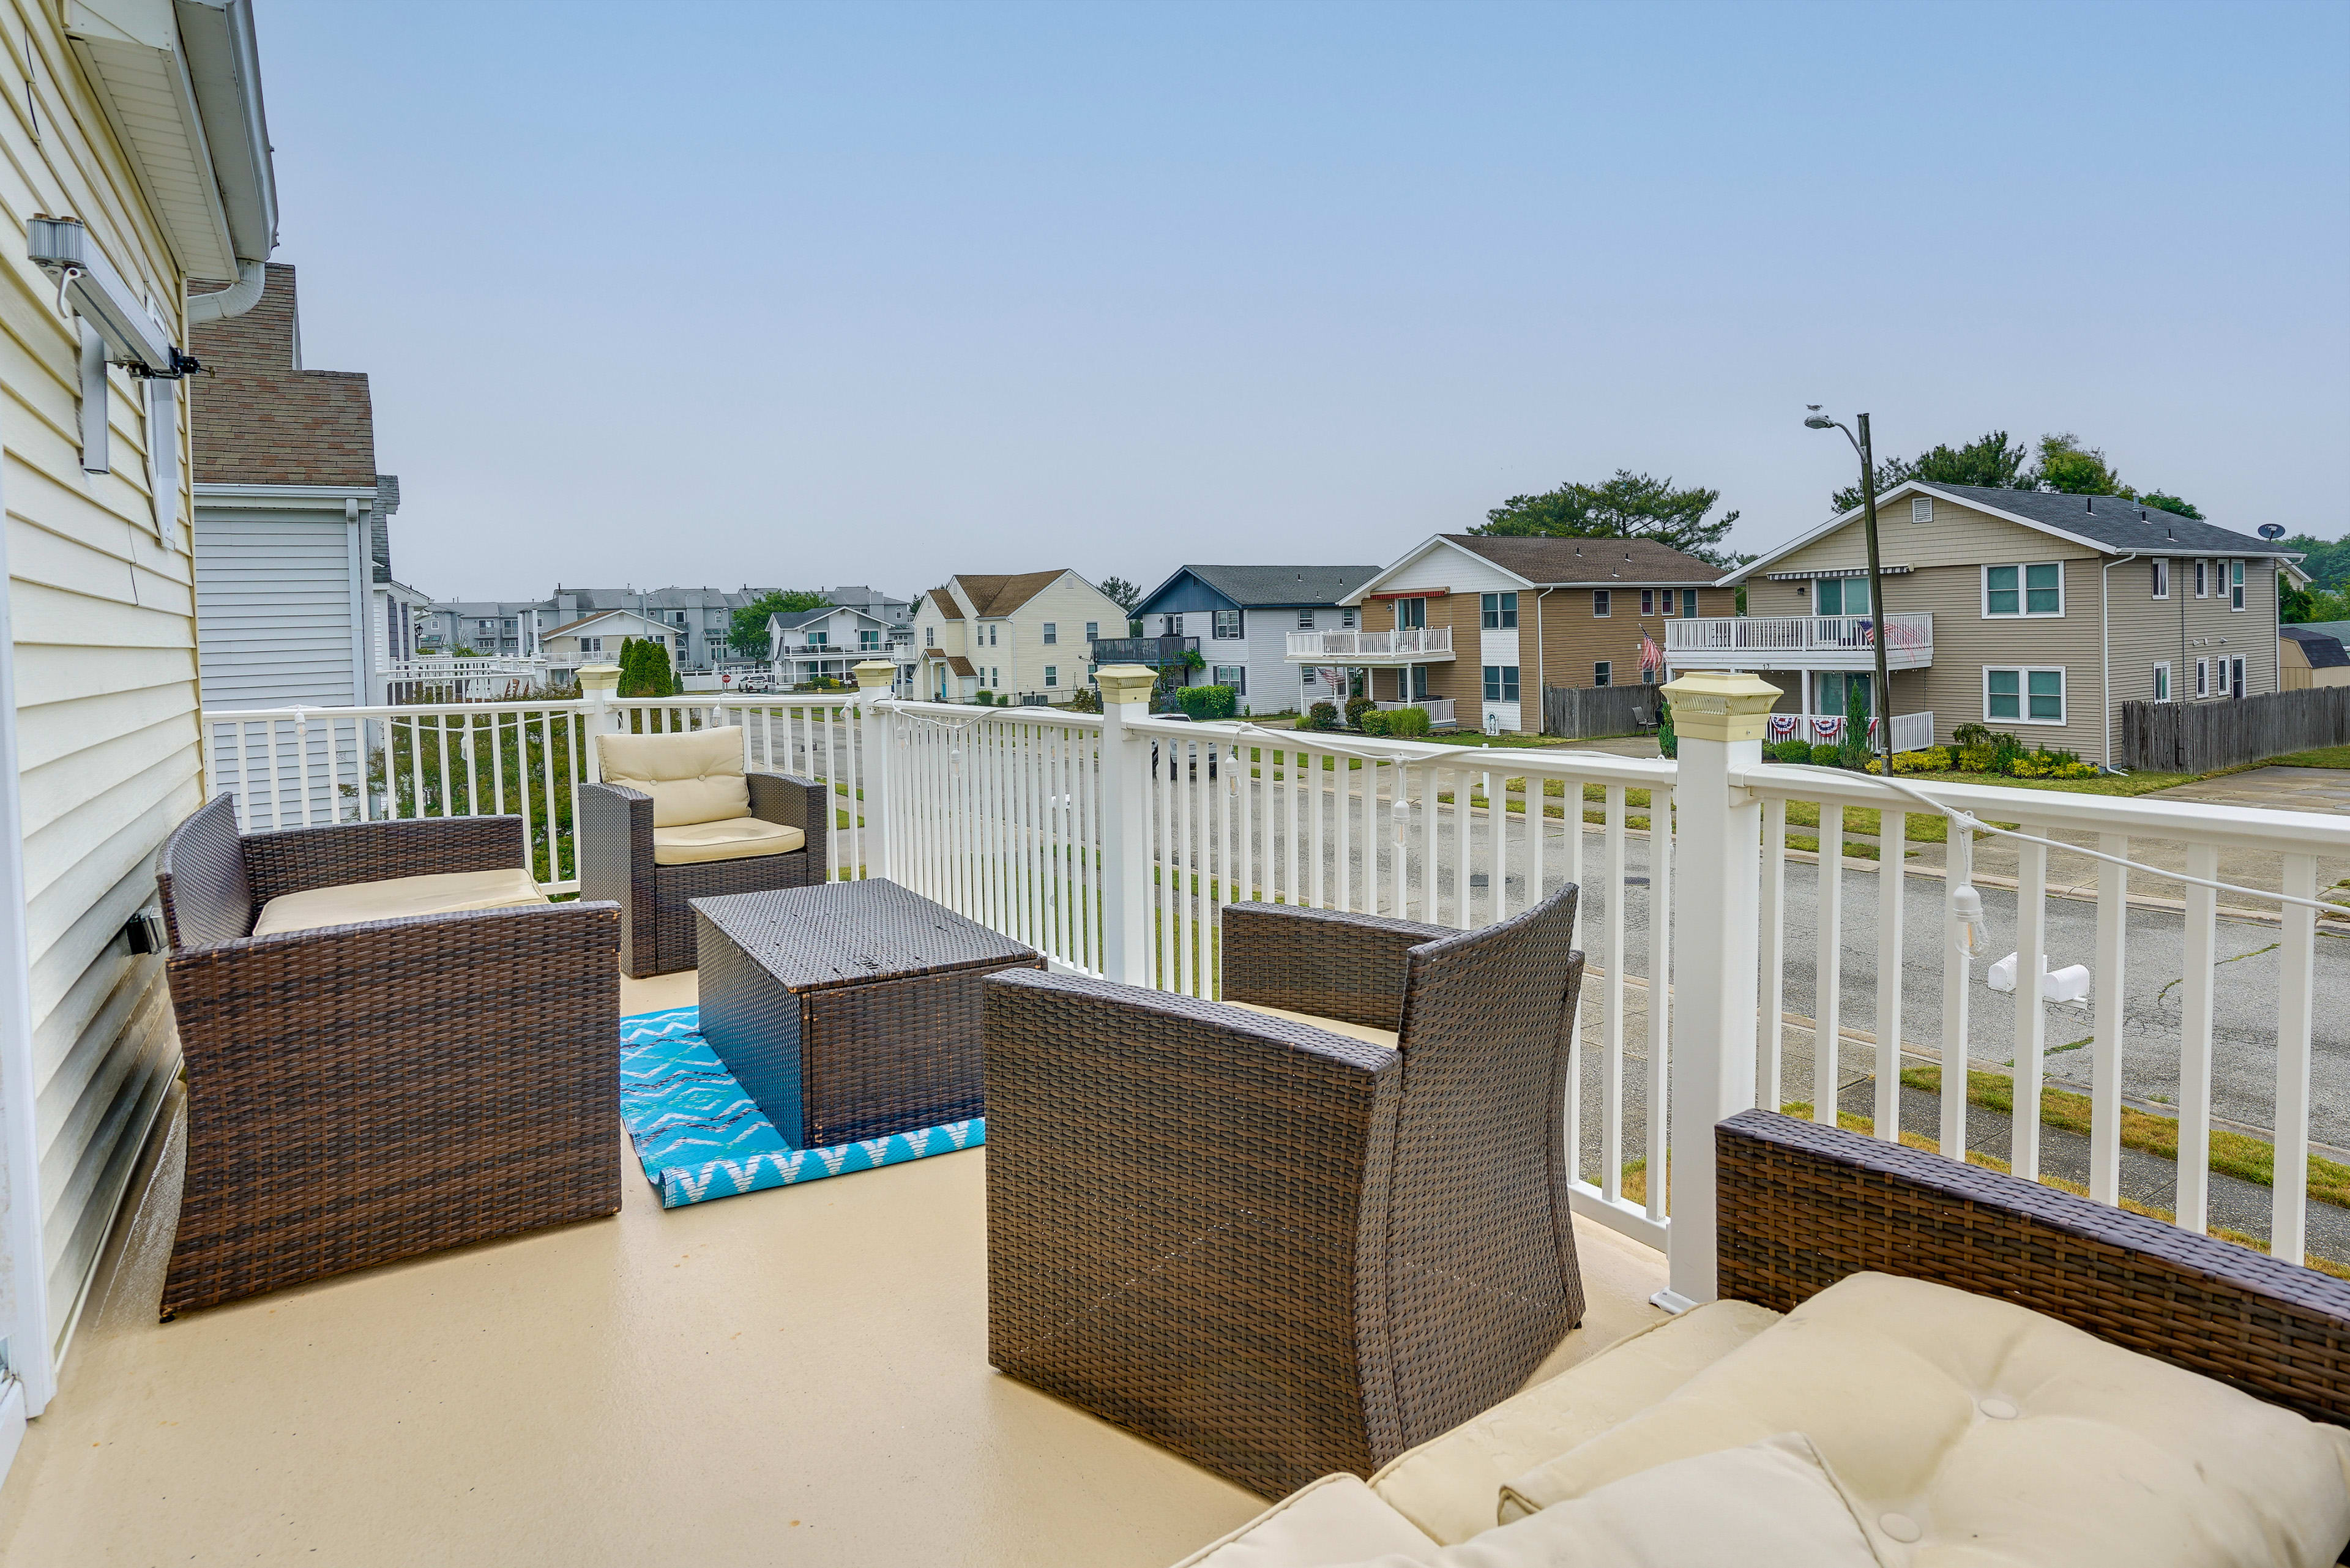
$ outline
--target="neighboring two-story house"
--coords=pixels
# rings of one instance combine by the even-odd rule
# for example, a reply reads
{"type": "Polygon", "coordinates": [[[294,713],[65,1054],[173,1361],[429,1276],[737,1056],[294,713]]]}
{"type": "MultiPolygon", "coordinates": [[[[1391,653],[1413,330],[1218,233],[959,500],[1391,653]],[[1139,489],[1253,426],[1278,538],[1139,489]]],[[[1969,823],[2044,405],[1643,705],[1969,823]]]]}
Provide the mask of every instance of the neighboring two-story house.
{"type": "Polygon", "coordinates": [[[400,505],[397,477],[377,472],[369,378],[363,373],[310,369],[301,360],[296,268],[269,263],[257,297],[239,314],[191,324],[191,344],[208,373],[191,383],[199,657],[206,706],[213,709],[370,704],[384,701],[384,669],[410,655],[410,607],[418,597],[390,576],[388,520],[400,505]]]}
{"type": "Polygon", "coordinates": [[[688,635],[683,629],[629,609],[600,610],[540,632],[537,645],[540,656],[546,658],[552,668],[567,672],[586,664],[616,663],[628,638],[662,642],[669,649],[672,670],[679,667],[688,635]]]}
{"type": "Polygon", "coordinates": [[[860,660],[888,659],[899,668],[892,687],[910,686],[911,637],[904,624],[894,624],[860,609],[837,605],[769,617],[770,658],[778,681],[794,686],[824,677],[847,683],[853,681],[852,670],[860,660]]]}
{"type": "Polygon", "coordinates": [[[1197,650],[1204,662],[1176,685],[1231,685],[1238,695],[1242,713],[1293,712],[1333,697],[1315,665],[1291,662],[1287,657],[1292,633],[1355,628],[1360,611],[1342,601],[1379,572],[1377,566],[1184,566],[1138,603],[1135,614],[1144,633],[1133,661],[1188,666],[1187,653],[1197,650]]]}
{"type": "Polygon", "coordinates": [[[913,616],[915,690],[937,701],[964,701],[980,691],[1063,703],[1091,680],[1094,640],[1123,636],[1128,619],[1125,609],[1073,570],[1059,569],[1011,575],[957,575],[917,600],[913,616]]]}
{"type": "Polygon", "coordinates": [[[1435,722],[1527,732],[1540,731],[1544,687],[1599,687],[1661,681],[1664,628],[1674,619],[1730,613],[1735,594],[1714,586],[1719,567],[1649,539],[1497,536],[1461,534],[1433,535],[1347,596],[1361,611],[1361,629],[1302,633],[1288,639],[1287,660],[1331,671],[1321,679],[1384,702],[1427,705],[1435,722]]]}
{"type": "Polygon", "coordinates": [[[2119,740],[2117,705],[2127,701],[2218,701],[2279,691],[2279,580],[2298,556],[2270,541],[2118,498],[1909,482],[1892,488],[1878,502],[1884,615],[1869,605],[1862,512],[1846,512],[1720,579],[1723,589],[1746,587],[1746,617],[1676,625],[1667,641],[1672,669],[1745,669],[1783,688],[1782,715],[1844,714],[1849,680],[1869,691],[1877,622],[1885,624],[1896,746],[1949,742],[1956,726],[1974,722],[2110,766],[2119,740]]]}
{"type": "MultiPolygon", "coordinates": [[[[728,649],[733,611],[775,590],[746,586],[737,591],[672,587],[656,590],[571,588],[559,587],[546,598],[525,601],[442,601],[430,606],[423,616],[419,641],[423,652],[446,655],[463,647],[482,657],[535,658],[552,655],[544,643],[556,630],[598,612],[623,608],[659,624],[672,648],[672,665],[681,671],[706,671],[719,664],[742,659],[728,649]]],[[[870,591],[858,588],[836,591],[863,594],[870,591]]]]}

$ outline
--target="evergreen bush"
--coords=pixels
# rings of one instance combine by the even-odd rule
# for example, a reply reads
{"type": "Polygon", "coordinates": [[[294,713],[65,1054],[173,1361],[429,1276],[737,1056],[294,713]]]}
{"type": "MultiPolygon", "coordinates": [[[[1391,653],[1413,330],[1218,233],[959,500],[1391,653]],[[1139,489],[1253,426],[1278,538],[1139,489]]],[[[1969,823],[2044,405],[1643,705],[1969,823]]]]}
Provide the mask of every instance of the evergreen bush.
{"type": "Polygon", "coordinates": [[[1349,728],[1360,729],[1362,714],[1376,710],[1376,701],[1366,696],[1357,696],[1348,700],[1345,706],[1346,722],[1349,728]]]}
{"type": "Polygon", "coordinates": [[[1660,756],[1666,759],[1677,758],[1677,736],[1674,726],[1669,700],[1659,693],[1658,700],[1658,732],[1660,756]]]}
{"type": "Polygon", "coordinates": [[[1330,731],[1337,728],[1339,716],[1335,703],[1325,701],[1313,703],[1305,719],[1301,723],[1301,728],[1315,731],[1330,731]]]}
{"type": "Polygon", "coordinates": [[[1180,688],[1176,694],[1178,701],[1185,713],[1196,722],[1211,722],[1232,718],[1237,710],[1237,692],[1229,685],[1204,685],[1180,688]]]}

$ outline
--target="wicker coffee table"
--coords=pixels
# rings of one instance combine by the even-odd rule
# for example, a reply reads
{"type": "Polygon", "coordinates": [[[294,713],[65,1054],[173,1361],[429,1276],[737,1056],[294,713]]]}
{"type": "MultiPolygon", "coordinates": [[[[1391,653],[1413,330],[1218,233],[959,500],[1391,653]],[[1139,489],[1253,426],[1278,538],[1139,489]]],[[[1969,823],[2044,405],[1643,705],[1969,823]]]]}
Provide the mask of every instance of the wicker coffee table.
{"type": "Polygon", "coordinates": [[[794,1147],[827,1147],[983,1116],[982,1003],[983,976],[1003,969],[1045,967],[1038,953],[884,878],[696,898],[702,1033],[785,1141],[794,1147]]]}

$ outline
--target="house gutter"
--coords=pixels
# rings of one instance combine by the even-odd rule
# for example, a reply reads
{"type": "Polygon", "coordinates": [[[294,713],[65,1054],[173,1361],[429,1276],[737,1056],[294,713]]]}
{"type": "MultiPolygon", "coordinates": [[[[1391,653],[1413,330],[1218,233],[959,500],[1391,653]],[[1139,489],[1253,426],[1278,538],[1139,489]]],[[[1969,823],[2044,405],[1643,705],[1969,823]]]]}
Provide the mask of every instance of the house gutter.
{"type": "Polygon", "coordinates": [[[2112,567],[2139,558],[2138,552],[2134,552],[2106,563],[2101,568],[2101,707],[2103,711],[2102,725],[2105,743],[2105,767],[2109,774],[2113,771],[2113,716],[2111,712],[2109,628],[2110,624],[2110,586],[2109,574],[2112,567]]]}
{"type": "Polygon", "coordinates": [[[266,276],[265,262],[240,260],[238,282],[224,289],[189,296],[185,304],[185,317],[190,327],[238,317],[246,313],[261,300],[265,288],[266,276]]]}

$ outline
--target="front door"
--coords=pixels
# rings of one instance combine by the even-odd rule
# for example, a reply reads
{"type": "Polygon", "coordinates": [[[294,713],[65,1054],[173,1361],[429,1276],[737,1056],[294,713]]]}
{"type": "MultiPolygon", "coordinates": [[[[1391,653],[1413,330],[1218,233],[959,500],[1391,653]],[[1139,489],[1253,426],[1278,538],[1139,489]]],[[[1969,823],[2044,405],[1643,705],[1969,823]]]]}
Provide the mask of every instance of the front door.
{"type": "Polygon", "coordinates": [[[1397,629],[1417,629],[1425,628],[1427,602],[1423,597],[1394,600],[1397,629]]]}

